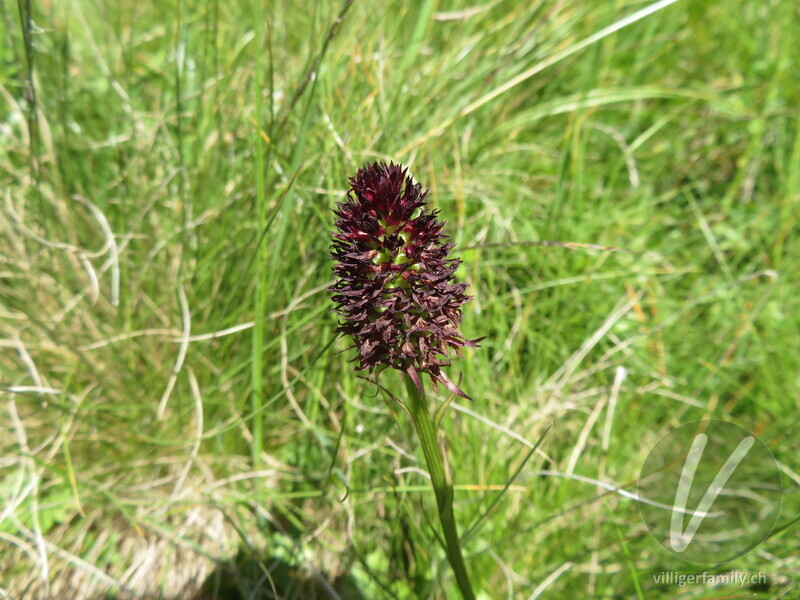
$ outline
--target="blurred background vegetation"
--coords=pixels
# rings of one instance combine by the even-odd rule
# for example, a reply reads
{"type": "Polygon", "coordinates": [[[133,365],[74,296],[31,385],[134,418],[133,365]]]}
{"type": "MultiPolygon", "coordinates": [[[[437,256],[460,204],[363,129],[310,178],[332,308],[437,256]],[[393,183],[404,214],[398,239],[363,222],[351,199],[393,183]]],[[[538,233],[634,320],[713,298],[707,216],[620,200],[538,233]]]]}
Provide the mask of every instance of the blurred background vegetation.
{"type": "Polygon", "coordinates": [[[347,176],[369,160],[393,160],[408,164],[448,223],[474,300],[464,308],[464,334],[487,339],[449,371],[476,400],[452,405],[443,425],[455,471],[457,513],[473,582],[484,598],[707,598],[747,592],[761,598],[792,598],[800,594],[800,556],[797,545],[800,330],[798,219],[800,212],[800,68],[796,55],[800,16],[795,0],[667,0],[651,4],[621,0],[306,2],[3,0],[0,33],[0,593],[3,597],[224,599],[247,598],[451,598],[456,590],[437,540],[432,493],[409,424],[353,372],[345,340],[335,340],[329,298],[331,209],[347,190],[347,176]],[[647,452],[666,430],[702,417],[730,419],[754,431],[771,447],[784,473],[784,509],[775,533],[752,553],[711,571],[763,572],[769,580],[757,588],[659,585],[652,576],[668,568],[690,574],[704,570],[670,556],[648,534],[633,500],[607,488],[632,491],[647,452]],[[552,424],[538,452],[530,448],[552,424]]]}

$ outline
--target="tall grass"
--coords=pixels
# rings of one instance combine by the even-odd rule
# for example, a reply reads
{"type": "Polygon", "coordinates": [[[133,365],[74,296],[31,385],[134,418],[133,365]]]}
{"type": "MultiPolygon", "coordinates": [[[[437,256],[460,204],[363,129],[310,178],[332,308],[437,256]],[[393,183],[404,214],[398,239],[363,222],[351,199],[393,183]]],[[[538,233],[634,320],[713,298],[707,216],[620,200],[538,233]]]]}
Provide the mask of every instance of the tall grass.
{"type": "Polygon", "coordinates": [[[671,569],[694,572],[651,540],[631,498],[612,489],[632,490],[646,453],[663,433],[680,423],[710,416],[738,421],[770,445],[783,470],[787,492],[777,532],[750,554],[718,568],[765,572],[770,584],[750,591],[764,598],[791,597],[800,573],[796,548],[798,403],[800,360],[797,223],[800,205],[800,74],[794,52],[800,17],[792,0],[657,2],[394,2],[228,3],[194,0],[3,4],[0,30],[0,382],[0,589],[11,598],[34,597],[46,588],[55,598],[202,597],[369,598],[444,598],[456,591],[435,532],[435,502],[409,426],[399,427],[379,395],[352,372],[328,302],[330,209],[346,190],[346,176],[370,159],[400,160],[431,187],[429,200],[446,214],[474,300],[465,308],[464,335],[487,340],[457,365],[475,403],[455,403],[442,423],[456,472],[456,520],[468,532],[465,561],[475,588],[488,598],[707,598],[742,593],[741,588],[657,585],[652,574],[671,569]]]}

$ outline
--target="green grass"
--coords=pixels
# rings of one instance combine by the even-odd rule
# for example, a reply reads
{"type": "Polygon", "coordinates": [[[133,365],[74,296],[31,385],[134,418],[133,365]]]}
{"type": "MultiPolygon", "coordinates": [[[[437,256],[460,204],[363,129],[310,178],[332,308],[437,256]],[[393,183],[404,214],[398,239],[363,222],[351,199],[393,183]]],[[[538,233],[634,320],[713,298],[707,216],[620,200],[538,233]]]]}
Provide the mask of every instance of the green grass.
{"type": "MultiPolygon", "coordinates": [[[[22,1],[2,3],[0,73],[0,589],[11,598],[34,597],[45,584],[56,598],[128,598],[144,591],[165,598],[347,598],[451,598],[457,590],[438,541],[434,500],[410,423],[353,373],[345,340],[334,340],[329,298],[331,210],[359,165],[379,158],[408,164],[448,223],[474,300],[464,308],[464,336],[487,338],[449,370],[476,401],[454,404],[443,421],[456,483],[456,514],[462,533],[476,527],[464,546],[471,579],[484,598],[711,598],[743,593],[740,587],[658,585],[652,575],[666,569],[701,571],[665,553],[647,533],[633,500],[553,471],[601,480],[632,490],[647,452],[670,427],[707,417],[733,420],[758,433],[785,467],[782,527],[797,518],[800,327],[798,219],[800,208],[800,68],[795,56],[800,17],[793,0],[769,2],[682,0],[626,21],[649,4],[607,0],[523,2],[222,2],[211,0],[34,3],[29,24],[22,1]],[[529,450],[551,424],[538,453],[529,450]]],[[[797,525],[791,523],[743,558],[721,568],[767,573],[770,585],[750,591],[760,598],[795,597],[798,587],[797,525]]],[[[382,384],[400,391],[399,380],[387,375],[382,384]]]]}

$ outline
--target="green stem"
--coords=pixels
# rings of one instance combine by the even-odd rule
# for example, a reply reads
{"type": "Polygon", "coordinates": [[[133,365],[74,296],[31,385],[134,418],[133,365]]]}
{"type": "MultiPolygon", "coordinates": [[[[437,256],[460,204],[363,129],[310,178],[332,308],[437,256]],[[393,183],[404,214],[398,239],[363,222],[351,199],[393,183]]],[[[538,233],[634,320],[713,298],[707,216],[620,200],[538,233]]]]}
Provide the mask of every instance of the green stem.
{"type": "Polygon", "coordinates": [[[446,554],[455,575],[460,592],[465,600],[475,600],[474,596],[463,557],[453,507],[454,494],[452,481],[446,472],[443,457],[444,448],[440,447],[436,429],[432,421],[425,397],[424,389],[418,389],[409,376],[404,375],[409,399],[407,407],[420,441],[427,464],[437,502],[437,506],[444,535],[446,554]]]}

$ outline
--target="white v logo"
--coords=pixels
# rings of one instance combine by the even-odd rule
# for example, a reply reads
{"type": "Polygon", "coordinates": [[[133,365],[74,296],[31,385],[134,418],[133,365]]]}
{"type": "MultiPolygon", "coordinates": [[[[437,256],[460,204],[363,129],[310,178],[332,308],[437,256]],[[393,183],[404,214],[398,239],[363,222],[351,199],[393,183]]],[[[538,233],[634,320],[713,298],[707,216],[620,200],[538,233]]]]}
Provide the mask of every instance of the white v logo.
{"type": "Polygon", "coordinates": [[[754,444],[755,438],[751,436],[744,437],[737,447],[728,458],[704,494],[696,510],[692,512],[691,518],[685,530],[682,530],[684,513],[694,477],[708,439],[707,434],[700,434],[695,437],[684,465],[675,498],[671,520],[670,535],[670,544],[675,551],[681,552],[686,549],[703,521],[708,515],[708,511],[737,467],[754,444]]]}

